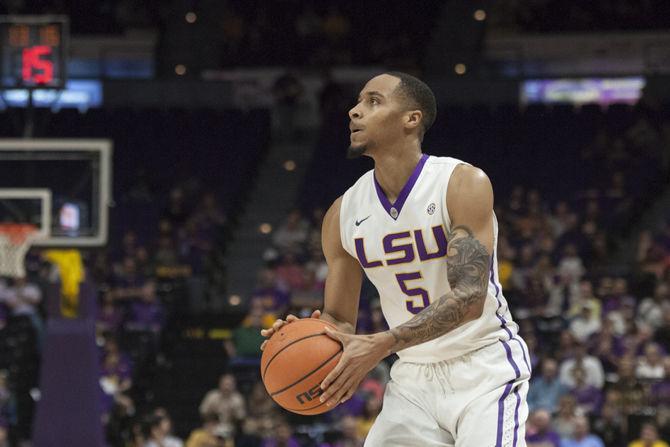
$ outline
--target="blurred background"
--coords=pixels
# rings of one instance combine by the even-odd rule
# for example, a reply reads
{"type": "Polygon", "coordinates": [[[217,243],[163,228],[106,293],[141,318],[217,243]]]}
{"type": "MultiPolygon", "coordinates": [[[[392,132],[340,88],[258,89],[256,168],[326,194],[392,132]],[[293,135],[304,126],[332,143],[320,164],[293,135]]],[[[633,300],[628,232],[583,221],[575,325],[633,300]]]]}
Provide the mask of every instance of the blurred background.
{"type": "MultiPolygon", "coordinates": [[[[1,0],[0,5],[0,319],[0,446],[149,447],[360,446],[379,411],[392,357],[369,374],[352,400],[321,417],[302,417],[281,411],[268,397],[258,376],[260,329],[289,312],[305,317],[321,305],[327,268],[320,248],[320,228],[325,209],[373,164],[368,160],[345,160],[349,138],[347,112],[366,80],[389,69],[406,71],[424,79],[435,90],[440,114],[424,142],[424,152],[463,159],[485,169],[494,184],[496,214],[500,222],[499,265],[504,292],[531,350],[532,371],[528,446],[667,446],[670,429],[670,3],[663,0],[368,1],[234,0],[1,0]]],[[[374,286],[364,283],[357,332],[370,333],[386,329],[374,286]]]]}

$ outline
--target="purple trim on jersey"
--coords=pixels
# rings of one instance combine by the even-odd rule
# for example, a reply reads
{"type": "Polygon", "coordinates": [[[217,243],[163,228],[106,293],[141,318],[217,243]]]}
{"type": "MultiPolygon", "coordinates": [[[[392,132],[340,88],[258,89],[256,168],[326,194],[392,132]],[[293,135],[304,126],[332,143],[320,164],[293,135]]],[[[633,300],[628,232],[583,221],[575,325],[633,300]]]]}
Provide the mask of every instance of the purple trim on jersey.
{"type": "Polygon", "coordinates": [[[494,270],[493,268],[494,264],[494,260],[495,252],[494,250],[490,264],[490,280],[493,284],[496,290],[496,294],[495,296],[500,306],[501,302],[498,299],[500,293],[500,289],[497,283],[494,278],[494,270]]]}
{"type": "Polygon", "coordinates": [[[502,447],[503,424],[504,406],[504,402],[506,398],[509,394],[513,383],[513,379],[512,381],[508,382],[503,393],[498,402],[498,414],[497,431],[496,442],[495,447],[502,447]]]}
{"type": "MultiPolygon", "coordinates": [[[[502,302],[500,301],[499,296],[500,290],[494,278],[493,259],[492,256],[492,260],[490,264],[490,279],[491,283],[495,286],[496,290],[496,299],[498,303],[498,307],[495,313],[501,323],[501,328],[505,330],[511,340],[513,337],[512,332],[507,328],[505,319],[498,313],[502,306],[502,302]]],[[[495,251],[493,255],[495,257],[495,251]]]]}
{"type": "Polygon", "coordinates": [[[519,409],[521,401],[521,399],[518,390],[518,386],[514,388],[514,393],[516,397],[516,402],[514,418],[515,422],[514,432],[513,447],[516,447],[517,443],[518,436],[519,422],[519,409]]]}
{"type": "MultiPolygon", "coordinates": [[[[501,444],[503,432],[504,402],[510,392],[511,388],[515,380],[519,379],[521,374],[517,364],[514,361],[511,348],[507,342],[503,340],[500,340],[504,347],[506,352],[507,359],[513,368],[515,373],[515,379],[510,380],[507,384],[498,402],[498,428],[496,442],[496,447],[501,447],[501,444]]],[[[516,441],[516,427],[518,427],[518,406],[520,403],[520,399],[517,388],[515,391],[517,398],[517,411],[515,411],[515,443],[516,441]]]]}
{"type": "Polygon", "coordinates": [[[506,351],[507,357],[508,362],[511,364],[515,372],[516,378],[517,379],[519,378],[521,374],[518,366],[513,357],[512,351],[510,346],[506,341],[502,340],[501,341],[506,351]]]}
{"type": "Polygon", "coordinates": [[[521,349],[524,362],[526,366],[529,373],[529,374],[533,374],[531,368],[527,359],[526,352],[523,345],[520,340],[514,337],[510,340],[512,340],[516,341],[519,345],[521,349]]]}
{"type": "Polygon", "coordinates": [[[428,154],[422,154],[422,157],[413,171],[407,182],[402,189],[395,203],[391,204],[374,175],[373,176],[375,188],[379,199],[386,212],[396,221],[402,209],[402,208],[418,178],[429,156],[428,154]],[[395,217],[391,214],[391,208],[395,208],[397,213],[395,217]]]}
{"type": "Polygon", "coordinates": [[[491,283],[495,286],[496,290],[496,299],[498,302],[498,308],[496,311],[496,315],[501,322],[501,326],[507,333],[511,340],[516,341],[519,345],[522,351],[523,359],[529,373],[530,375],[532,372],[528,359],[526,355],[526,351],[521,342],[514,336],[506,325],[506,321],[498,312],[502,306],[502,302],[500,301],[499,296],[500,289],[494,277],[493,258],[492,259],[490,270],[490,279],[491,283]]]}

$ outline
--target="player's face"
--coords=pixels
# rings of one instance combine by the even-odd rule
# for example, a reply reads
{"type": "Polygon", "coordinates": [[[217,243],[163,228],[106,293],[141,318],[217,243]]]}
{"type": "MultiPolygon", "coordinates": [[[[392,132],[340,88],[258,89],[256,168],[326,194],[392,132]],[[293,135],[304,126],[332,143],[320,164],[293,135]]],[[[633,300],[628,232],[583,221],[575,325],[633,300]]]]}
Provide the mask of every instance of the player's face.
{"type": "Polygon", "coordinates": [[[365,153],[369,154],[379,146],[384,146],[385,141],[392,141],[401,136],[403,128],[402,124],[403,108],[394,92],[400,82],[398,78],[384,74],[371,79],[360,92],[357,103],[349,112],[350,122],[350,146],[348,152],[349,158],[355,158],[365,153]]]}

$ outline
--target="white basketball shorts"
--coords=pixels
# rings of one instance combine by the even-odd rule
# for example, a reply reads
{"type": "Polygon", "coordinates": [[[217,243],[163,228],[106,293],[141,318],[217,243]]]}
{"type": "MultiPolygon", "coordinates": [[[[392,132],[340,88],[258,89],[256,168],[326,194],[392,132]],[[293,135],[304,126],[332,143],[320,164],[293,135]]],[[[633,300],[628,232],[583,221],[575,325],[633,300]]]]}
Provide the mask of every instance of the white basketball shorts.
{"type": "Polygon", "coordinates": [[[397,360],[391,370],[391,381],[387,384],[382,409],[367,437],[364,447],[525,447],[525,423],[529,413],[526,400],[531,372],[527,345],[520,337],[516,336],[509,340],[502,340],[456,359],[434,363],[413,363],[397,360]]]}

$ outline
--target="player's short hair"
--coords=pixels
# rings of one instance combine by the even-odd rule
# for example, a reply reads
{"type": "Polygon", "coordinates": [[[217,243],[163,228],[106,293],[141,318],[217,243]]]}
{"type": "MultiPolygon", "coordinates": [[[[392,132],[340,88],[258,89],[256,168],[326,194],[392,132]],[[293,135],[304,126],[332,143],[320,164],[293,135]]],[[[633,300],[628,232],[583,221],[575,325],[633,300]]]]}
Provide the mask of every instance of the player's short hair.
{"type": "Polygon", "coordinates": [[[436,118],[437,110],[436,100],[432,91],[428,85],[419,79],[406,73],[397,71],[393,71],[385,73],[397,78],[401,81],[395,91],[404,96],[410,103],[410,107],[415,108],[421,111],[423,115],[422,124],[422,135],[426,133],[433,124],[436,118]]]}

